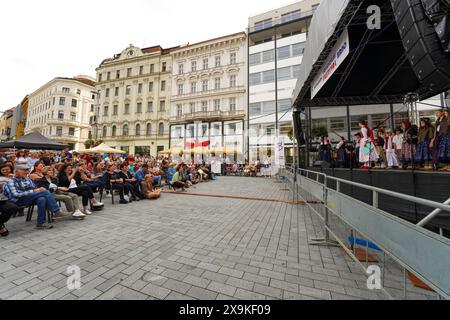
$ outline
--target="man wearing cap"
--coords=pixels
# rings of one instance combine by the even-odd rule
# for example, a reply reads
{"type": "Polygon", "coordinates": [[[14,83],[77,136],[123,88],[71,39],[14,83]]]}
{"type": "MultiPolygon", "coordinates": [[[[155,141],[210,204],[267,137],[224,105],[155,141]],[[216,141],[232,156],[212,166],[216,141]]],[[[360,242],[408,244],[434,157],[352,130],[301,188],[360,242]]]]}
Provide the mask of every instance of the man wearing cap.
{"type": "Polygon", "coordinates": [[[51,193],[44,188],[37,188],[35,184],[27,177],[31,168],[26,164],[20,164],[16,166],[16,170],[14,178],[6,182],[4,186],[4,195],[12,202],[19,206],[26,206],[37,205],[38,209],[37,225],[36,228],[41,229],[50,229],[54,227],[50,222],[46,223],[46,214],[47,210],[53,213],[55,217],[65,217],[66,215],[61,212],[59,207],[51,193]]]}

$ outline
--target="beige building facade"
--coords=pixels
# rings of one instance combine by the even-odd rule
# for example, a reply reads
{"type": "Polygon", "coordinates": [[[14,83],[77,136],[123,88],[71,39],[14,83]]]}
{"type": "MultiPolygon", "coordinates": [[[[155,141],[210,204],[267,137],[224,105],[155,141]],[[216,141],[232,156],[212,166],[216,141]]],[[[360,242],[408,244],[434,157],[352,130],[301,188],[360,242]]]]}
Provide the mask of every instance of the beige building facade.
{"type": "Polygon", "coordinates": [[[172,60],[171,49],[166,49],[156,46],[142,49],[131,45],[113,58],[105,59],[96,70],[97,74],[97,81],[96,90],[97,94],[96,109],[96,114],[93,128],[95,140],[101,140],[110,146],[123,150],[130,154],[150,155],[156,156],[158,152],[167,149],[169,145],[169,114],[171,91],[172,60]]]}

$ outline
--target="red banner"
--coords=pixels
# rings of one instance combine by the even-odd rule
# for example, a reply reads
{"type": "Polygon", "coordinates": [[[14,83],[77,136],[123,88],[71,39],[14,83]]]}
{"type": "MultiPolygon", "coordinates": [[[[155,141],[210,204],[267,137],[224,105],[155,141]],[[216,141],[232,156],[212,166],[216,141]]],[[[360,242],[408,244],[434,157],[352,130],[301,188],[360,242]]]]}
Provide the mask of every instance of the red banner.
{"type": "Polygon", "coordinates": [[[210,141],[205,141],[201,142],[185,142],[185,147],[187,148],[204,147],[208,147],[210,145],[210,141]]]}

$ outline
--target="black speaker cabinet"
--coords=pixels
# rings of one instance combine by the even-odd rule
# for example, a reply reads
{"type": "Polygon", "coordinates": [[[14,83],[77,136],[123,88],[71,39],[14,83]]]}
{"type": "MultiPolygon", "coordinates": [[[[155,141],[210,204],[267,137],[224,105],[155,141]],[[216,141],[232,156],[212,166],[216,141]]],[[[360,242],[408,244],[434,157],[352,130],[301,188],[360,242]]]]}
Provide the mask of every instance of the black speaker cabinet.
{"type": "Polygon", "coordinates": [[[409,61],[417,77],[424,87],[424,92],[417,92],[421,95],[435,95],[450,89],[450,54],[445,52],[432,22],[427,16],[421,0],[390,0],[406,53],[409,61]]]}

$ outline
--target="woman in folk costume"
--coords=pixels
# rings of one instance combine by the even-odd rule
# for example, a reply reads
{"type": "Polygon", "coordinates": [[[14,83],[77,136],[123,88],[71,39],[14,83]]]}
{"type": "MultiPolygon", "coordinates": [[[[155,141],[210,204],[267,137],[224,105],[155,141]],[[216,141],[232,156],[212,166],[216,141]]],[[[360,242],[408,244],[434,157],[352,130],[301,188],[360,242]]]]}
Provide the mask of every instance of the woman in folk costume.
{"type": "Polygon", "coordinates": [[[404,120],[402,123],[402,128],[404,132],[403,142],[402,147],[402,158],[401,162],[402,162],[403,169],[407,169],[408,165],[411,164],[414,170],[415,164],[415,159],[417,140],[418,142],[417,135],[417,127],[412,126],[409,120],[404,120]]]}
{"type": "Polygon", "coordinates": [[[341,167],[345,167],[346,161],[346,150],[347,144],[346,146],[345,138],[341,136],[340,138],[340,142],[336,145],[337,152],[336,162],[337,160],[337,166],[341,168],[341,167]]]}
{"type": "Polygon", "coordinates": [[[319,146],[319,161],[323,161],[326,162],[331,163],[331,147],[330,143],[328,139],[328,136],[324,136],[323,138],[322,136],[321,142],[319,146]]]}
{"type": "Polygon", "coordinates": [[[394,138],[393,133],[391,129],[388,129],[386,132],[384,149],[386,154],[388,169],[394,168],[398,168],[399,166],[399,162],[396,154],[396,150],[394,142],[394,138]]]}
{"type": "Polygon", "coordinates": [[[420,123],[420,127],[418,133],[418,142],[416,150],[416,156],[415,158],[416,164],[420,165],[422,168],[425,167],[425,163],[429,168],[430,166],[431,156],[430,143],[434,137],[434,128],[430,124],[429,119],[421,119],[420,123]]]}
{"type": "Polygon", "coordinates": [[[374,136],[372,131],[367,125],[366,120],[360,120],[358,124],[361,129],[361,137],[360,144],[359,161],[364,165],[360,168],[366,170],[370,169],[372,161],[377,161],[379,157],[374,144],[374,136]]]}

